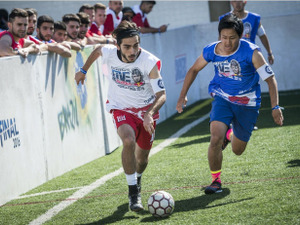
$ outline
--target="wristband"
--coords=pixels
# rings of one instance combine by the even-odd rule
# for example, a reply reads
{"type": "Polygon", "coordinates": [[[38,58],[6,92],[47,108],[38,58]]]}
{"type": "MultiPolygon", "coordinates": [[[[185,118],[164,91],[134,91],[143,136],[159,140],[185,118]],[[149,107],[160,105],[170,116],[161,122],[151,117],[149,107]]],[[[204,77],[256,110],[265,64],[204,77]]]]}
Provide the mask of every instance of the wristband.
{"type": "Polygon", "coordinates": [[[268,56],[272,56],[274,54],[272,53],[268,53],[268,56]]]}
{"type": "Polygon", "coordinates": [[[279,106],[280,105],[276,105],[276,106],[272,108],[272,111],[276,109],[279,109],[284,110],[284,108],[279,106]]]}
{"type": "Polygon", "coordinates": [[[106,39],[106,44],[109,44],[109,39],[106,39]]]}
{"type": "Polygon", "coordinates": [[[83,74],[86,74],[88,72],[86,71],[81,67],[80,70],[83,74]]]}

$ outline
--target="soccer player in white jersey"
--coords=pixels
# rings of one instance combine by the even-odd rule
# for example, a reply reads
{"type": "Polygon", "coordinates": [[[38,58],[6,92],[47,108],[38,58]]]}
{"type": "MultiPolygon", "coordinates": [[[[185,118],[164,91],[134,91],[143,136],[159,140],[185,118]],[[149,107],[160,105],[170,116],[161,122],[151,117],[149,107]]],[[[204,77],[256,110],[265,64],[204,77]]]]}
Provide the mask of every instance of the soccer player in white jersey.
{"type": "Polygon", "coordinates": [[[141,177],[148,164],[148,157],[154,138],[156,122],[159,116],[158,111],[166,100],[166,93],[160,73],[161,62],[158,58],[140,47],[140,39],[138,29],[135,23],[131,23],[127,21],[124,21],[114,30],[113,35],[117,41],[117,46],[111,45],[99,45],[91,54],[82,68],[76,73],[75,77],[77,84],[85,80],[86,73],[94,61],[101,55],[103,63],[107,65],[109,72],[109,82],[108,98],[106,106],[108,112],[112,113],[118,134],[123,142],[122,159],[122,163],[129,189],[129,206],[132,211],[139,211],[144,209],[141,203],[141,177]]]}
{"type": "Polygon", "coordinates": [[[211,137],[208,152],[208,158],[212,179],[212,183],[205,190],[205,194],[210,194],[222,192],[221,184],[222,150],[226,147],[226,143],[231,142],[233,152],[237,155],[241,155],[244,151],[249,140],[258,116],[261,100],[261,91],[259,81],[260,76],[268,85],[272,109],[272,115],[275,123],[279,125],[283,125],[283,116],[279,102],[277,84],[274,73],[270,67],[266,62],[258,46],[242,39],[243,27],[242,21],[232,14],[223,17],[220,22],[218,28],[220,37],[220,41],[209,44],[203,50],[201,55],[187,73],[177,104],[176,110],[180,113],[183,111],[181,106],[185,106],[187,101],[186,95],[189,89],[199,72],[210,62],[214,63],[215,75],[209,86],[209,92],[214,98],[210,115],[210,127],[211,137]],[[232,129],[228,129],[230,124],[232,124],[232,129]]]}

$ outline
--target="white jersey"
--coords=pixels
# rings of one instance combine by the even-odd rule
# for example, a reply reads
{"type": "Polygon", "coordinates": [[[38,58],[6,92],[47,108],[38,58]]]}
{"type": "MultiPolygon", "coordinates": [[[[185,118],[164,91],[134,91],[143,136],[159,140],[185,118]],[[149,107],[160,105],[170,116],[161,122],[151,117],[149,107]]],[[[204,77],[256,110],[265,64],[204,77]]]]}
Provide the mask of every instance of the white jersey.
{"type": "MultiPolygon", "coordinates": [[[[141,48],[141,52],[135,62],[129,63],[125,63],[120,60],[117,54],[117,47],[112,45],[107,45],[101,48],[103,65],[107,66],[109,82],[108,95],[108,99],[106,104],[106,108],[109,113],[114,109],[122,110],[128,112],[137,116],[141,119],[143,119],[143,115],[155,100],[155,94],[150,83],[149,74],[156,64],[160,71],[160,60],[152,54],[141,48]]],[[[158,114],[152,117],[158,120],[158,114]]]]}

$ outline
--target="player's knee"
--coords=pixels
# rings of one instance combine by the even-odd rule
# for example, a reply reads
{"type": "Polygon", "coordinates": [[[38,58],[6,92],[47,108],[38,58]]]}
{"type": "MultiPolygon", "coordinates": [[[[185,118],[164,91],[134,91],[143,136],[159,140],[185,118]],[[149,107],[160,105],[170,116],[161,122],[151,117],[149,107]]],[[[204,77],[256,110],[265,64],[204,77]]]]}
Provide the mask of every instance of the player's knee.
{"type": "Polygon", "coordinates": [[[134,149],[135,147],[135,138],[130,136],[127,136],[122,139],[123,145],[126,149],[127,148],[134,149]]]}
{"type": "Polygon", "coordinates": [[[242,155],[245,150],[245,148],[241,147],[233,147],[232,145],[232,151],[233,151],[235,155],[239,156],[242,155]]]}
{"type": "Polygon", "coordinates": [[[148,159],[146,158],[137,158],[136,161],[137,164],[141,166],[144,166],[148,164],[148,159]]]}
{"type": "Polygon", "coordinates": [[[224,137],[216,135],[212,135],[211,138],[210,142],[210,146],[214,149],[218,149],[218,147],[222,145],[224,138],[224,137]]]}

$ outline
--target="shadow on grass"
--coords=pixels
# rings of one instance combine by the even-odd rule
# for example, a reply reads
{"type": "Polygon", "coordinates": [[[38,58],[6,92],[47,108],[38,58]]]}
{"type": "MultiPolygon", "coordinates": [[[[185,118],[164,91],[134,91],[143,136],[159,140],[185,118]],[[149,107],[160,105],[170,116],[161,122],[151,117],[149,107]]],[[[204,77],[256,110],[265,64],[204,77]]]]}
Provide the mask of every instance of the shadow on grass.
{"type": "MultiPolygon", "coordinates": [[[[201,209],[205,209],[223,206],[225,205],[232,204],[244,201],[254,199],[252,198],[247,198],[234,201],[230,201],[214,205],[209,206],[209,204],[217,200],[224,198],[230,194],[230,190],[227,188],[223,188],[223,192],[221,193],[210,195],[205,195],[205,194],[194,198],[181,200],[175,202],[175,208],[174,213],[181,212],[192,211],[201,209]]],[[[156,218],[152,216],[151,216],[141,220],[141,222],[154,222],[158,220],[162,220],[160,218],[156,218]]],[[[169,218],[165,218],[163,219],[167,219],[169,218]]]]}
{"type": "Polygon", "coordinates": [[[292,160],[287,163],[290,164],[286,167],[300,167],[300,160],[298,159],[294,160],[292,160]]]}
{"type": "MultiPolygon", "coordinates": [[[[224,198],[230,194],[230,190],[227,188],[223,188],[223,192],[218,194],[208,195],[203,195],[193,198],[181,200],[175,202],[175,209],[174,213],[181,212],[192,211],[202,209],[206,209],[223,206],[225,205],[232,204],[244,201],[254,199],[252,198],[248,198],[232,201],[230,201],[214,205],[209,206],[209,204],[217,200],[224,198]]],[[[151,215],[147,210],[142,211],[136,214],[138,216],[125,216],[126,213],[128,213],[128,202],[119,206],[115,212],[111,215],[100,220],[95,222],[83,224],[81,225],[94,225],[113,224],[119,221],[124,221],[134,219],[139,219],[139,215],[149,215],[148,217],[141,219],[140,223],[141,222],[152,222],[159,221],[168,220],[168,218],[156,218],[151,215]]]]}
{"type": "Polygon", "coordinates": [[[210,142],[210,136],[206,137],[200,138],[197,139],[182,143],[177,144],[173,144],[172,147],[177,148],[181,148],[183,147],[192,145],[197,144],[208,142],[210,142]]]}
{"type": "Polygon", "coordinates": [[[84,224],[81,225],[94,225],[113,224],[117,222],[123,220],[139,218],[135,216],[128,216],[124,217],[124,216],[128,211],[128,203],[125,203],[125,204],[118,206],[117,210],[111,215],[100,220],[95,222],[84,224]]]}

